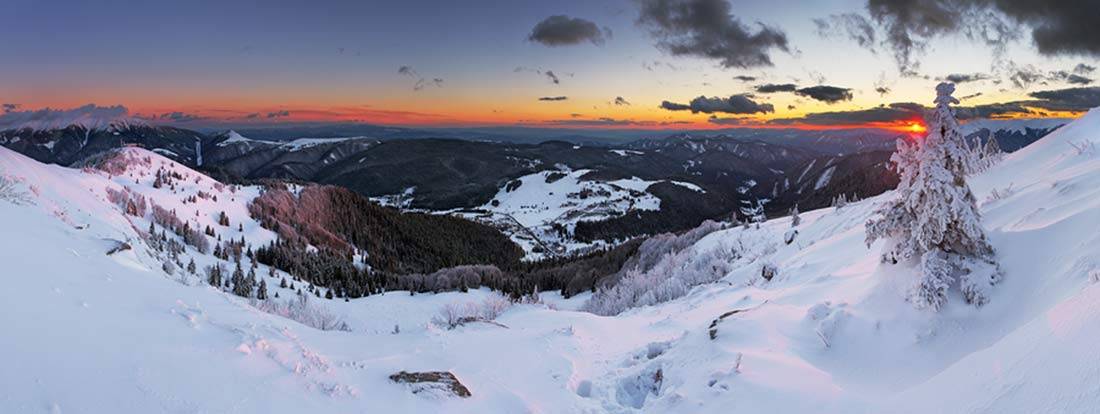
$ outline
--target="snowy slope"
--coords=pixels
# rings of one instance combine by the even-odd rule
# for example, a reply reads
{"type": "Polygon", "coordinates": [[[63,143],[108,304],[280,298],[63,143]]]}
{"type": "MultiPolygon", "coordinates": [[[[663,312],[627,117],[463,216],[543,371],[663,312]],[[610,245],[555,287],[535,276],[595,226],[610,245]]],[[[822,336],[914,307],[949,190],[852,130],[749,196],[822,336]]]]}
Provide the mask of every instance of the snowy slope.
{"type": "MultiPolygon", "coordinates": [[[[647,191],[650,186],[661,181],[644,180],[636,177],[605,181],[584,178],[592,169],[564,170],[547,170],[521,177],[503,186],[490,202],[477,209],[489,214],[465,214],[469,218],[487,222],[503,230],[527,252],[526,260],[535,260],[545,257],[541,248],[559,253],[569,253],[603,243],[583,243],[572,240],[570,236],[578,222],[603,220],[635,211],[660,210],[662,200],[647,191]],[[567,234],[559,234],[555,227],[567,230],[567,234]]],[[[695,184],[677,181],[667,181],[701,193],[706,191],[695,184]]]]}
{"type": "MultiPolygon", "coordinates": [[[[1100,316],[1100,153],[1100,111],[1093,111],[970,180],[984,214],[986,230],[1007,275],[986,306],[977,310],[956,297],[938,314],[916,310],[903,299],[913,270],[878,263],[878,245],[864,246],[863,224],[886,194],[846,206],[803,213],[792,244],[783,243],[791,221],[781,217],[754,228],[729,228],[713,232],[679,254],[666,255],[663,267],[675,275],[693,269],[721,269],[720,281],[697,286],[678,299],[607,318],[575,310],[588,295],[566,301],[543,294],[555,306],[517,305],[496,320],[506,327],[478,324],[447,331],[426,324],[442,304],[480,300],[492,293],[416,295],[394,292],[347,302],[321,301],[321,305],[347,317],[352,332],[321,331],[256,310],[244,301],[193,281],[167,276],[145,247],[107,257],[104,239],[139,241],[139,233],[148,223],[125,215],[103,197],[106,187],[127,186],[165,204],[200,187],[215,192],[217,185],[200,176],[192,189],[152,189],[149,175],[163,164],[194,179],[197,175],[153,153],[128,148],[130,155],[150,162],[116,176],[44,165],[0,148],[0,174],[14,177],[33,204],[0,203],[0,260],[5,289],[0,290],[0,328],[8,340],[0,341],[6,367],[0,376],[0,412],[508,412],[652,413],[686,412],[1094,412],[1100,405],[1100,348],[1095,347],[1100,316]],[[420,396],[386,378],[400,371],[450,370],[473,394],[468,399],[420,396]],[[765,263],[778,271],[769,282],[760,276],[765,263]]],[[[228,188],[195,219],[205,224],[224,208],[251,238],[273,237],[251,223],[243,209],[253,190],[245,187],[232,194],[228,188]]]]}

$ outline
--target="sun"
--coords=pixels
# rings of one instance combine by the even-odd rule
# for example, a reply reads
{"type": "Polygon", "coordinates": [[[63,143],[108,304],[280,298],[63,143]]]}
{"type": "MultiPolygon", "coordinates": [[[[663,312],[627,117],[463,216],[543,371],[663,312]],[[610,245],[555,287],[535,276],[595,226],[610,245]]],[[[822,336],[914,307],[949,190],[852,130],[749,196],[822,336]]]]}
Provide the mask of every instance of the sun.
{"type": "Polygon", "coordinates": [[[908,125],[907,130],[913,133],[922,133],[926,131],[926,127],[922,124],[918,122],[912,122],[908,125]]]}

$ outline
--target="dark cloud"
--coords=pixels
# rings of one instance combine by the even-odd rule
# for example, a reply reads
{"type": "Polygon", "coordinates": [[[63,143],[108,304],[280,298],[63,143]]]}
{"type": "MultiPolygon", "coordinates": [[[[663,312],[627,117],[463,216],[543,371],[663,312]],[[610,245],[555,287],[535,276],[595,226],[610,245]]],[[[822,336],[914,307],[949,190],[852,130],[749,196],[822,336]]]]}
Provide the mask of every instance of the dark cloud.
{"type": "Polygon", "coordinates": [[[745,124],[745,120],[741,118],[720,118],[715,116],[711,116],[708,120],[708,122],[713,124],[730,126],[743,125],[745,124]]]}
{"type": "Polygon", "coordinates": [[[867,6],[871,18],[883,28],[886,36],[884,42],[892,49],[899,68],[902,72],[911,71],[918,66],[914,55],[924,50],[927,46],[928,38],[941,33],[958,31],[960,10],[956,9],[956,5],[943,1],[869,0],[867,6]]]}
{"type": "Polygon", "coordinates": [[[555,75],[553,71],[546,71],[544,74],[549,78],[552,83],[556,84],[560,84],[560,80],[556,74],[555,75]]]}
{"type": "Polygon", "coordinates": [[[956,84],[963,83],[972,82],[990,79],[990,75],[982,73],[972,73],[968,74],[957,73],[953,74],[949,74],[942,79],[956,84]]]}
{"type": "Polygon", "coordinates": [[[734,80],[738,80],[742,82],[752,82],[758,79],[755,76],[739,75],[733,77],[734,80]]]}
{"type": "Polygon", "coordinates": [[[606,39],[611,37],[610,29],[605,28],[601,30],[595,23],[581,18],[573,18],[563,15],[553,15],[536,24],[527,39],[548,46],[559,46],[574,45],[587,42],[597,45],[605,44],[606,39]]]}
{"type": "Polygon", "coordinates": [[[540,101],[563,101],[569,99],[565,96],[549,96],[547,97],[541,97],[537,99],[540,101]]]}
{"type": "Polygon", "coordinates": [[[1100,56],[1100,27],[1097,23],[1097,3],[1093,0],[1063,0],[1052,3],[1043,1],[1025,0],[995,0],[991,3],[1006,15],[1032,28],[1032,38],[1040,53],[1046,55],[1083,55],[1100,56]]]}
{"type": "Polygon", "coordinates": [[[797,124],[820,125],[858,125],[870,123],[889,123],[921,119],[923,107],[914,103],[894,103],[889,105],[869,109],[846,111],[834,111],[808,114],[802,117],[794,118],[784,118],[772,120],[768,123],[786,125],[797,124]]]}
{"type": "Polygon", "coordinates": [[[788,105],[787,108],[788,110],[792,110],[792,111],[796,109],[796,106],[794,105],[788,105]]]}
{"type": "Polygon", "coordinates": [[[1008,115],[1027,115],[1033,112],[1027,107],[1025,102],[1008,102],[1006,103],[999,103],[980,105],[967,107],[961,106],[955,108],[957,118],[961,120],[982,119],[1001,117],[1008,115]]]}
{"type": "Polygon", "coordinates": [[[816,100],[832,104],[838,102],[851,100],[853,97],[851,89],[824,85],[802,88],[795,91],[796,94],[816,100]]]}
{"type": "Polygon", "coordinates": [[[1081,64],[1076,65],[1072,72],[1080,75],[1084,75],[1089,74],[1096,70],[1096,67],[1083,63],[1079,63],[1081,64]]]}
{"type": "Polygon", "coordinates": [[[980,92],[978,92],[976,93],[960,97],[959,100],[965,100],[970,99],[981,96],[984,94],[980,92]]]}
{"type": "Polygon", "coordinates": [[[422,76],[414,69],[410,66],[405,65],[398,68],[398,73],[402,75],[407,76],[415,80],[413,87],[413,91],[419,91],[429,86],[442,87],[444,80],[441,78],[426,78],[422,76]]]}
{"type": "Polygon", "coordinates": [[[818,34],[823,37],[846,37],[855,41],[858,45],[874,52],[876,43],[876,34],[875,29],[870,20],[863,16],[855,13],[844,13],[846,14],[832,15],[826,18],[817,18],[813,19],[818,34]]]}
{"type": "Polygon", "coordinates": [[[1093,82],[1093,79],[1088,78],[1075,74],[1070,74],[1066,77],[1066,81],[1071,84],[1087,85],[1093,82]]]}
{"type": "Polygon", "coordinates": [[[286,110],[280,110],[278,111],[270,112],[265,116],[269,119],[271,119],[290,116],[290,112],[286,110]]]}
{"type": "Polygon", "coordinates": [[[672,111],[690,110],[692,106],[683,104],[675,103],[668,101],[661,101],[660,108],[672,111]]]}
{"type": "Polygon", "coordinates": [[[1032,83],[1042,82],[1046,80],[1046,76],[1044,74],[1033,67],[1028,66],[1012,68],[1009,79],[1016,87],[1021,89],[1029,87],[1032,83]]]}
{"type": "Polygon", "coordinates": [[[663,101],[660,107],[664,109],[674,111],[689,110],[693,113],[705,113],[709,114],[716,113],[744,114],[765,113],[769,113],[774,112],[774,106],[766,103],[758,103],[752,100],[749,95],[734,95],[727,98],[699,96],[686,105],[667,101],[663,101]]]}
{"type": "Polygon", "coordinates": [[[10,103],[2,103],[4,104],[0,104],[0,108],[2,108],[3,112],[7,113],[10,112],[17,110],[21,105],[20,104],[10,103]]]}
{"type": "Polygon", "coordinates": [[[1072,88],[1034,92],[1029,95],[1040,100],[1039,102],[1027,101],[1030,105],[1035,107],[1053,111],[1072,111],[1077,112],[1086,111],[1095,107],[1100,106],[1100,87],[1081,87],[1077,88],[1072,88]]]}
{"type": "Polygon", "coordinates": [[[260,117],[262,115],[259,113],[252,113],[248,114],[243,118],[248,119],[256,119],[260,117]]]}
{"type": "Polygon", "coordinates": [[[188,122],[201,120],[206,118],[200,116],[179,111],[175,111],[162,114],[155,117],[155,119],[167,121],[172,122],[188,122]]]}
{"type": "Polygon", "coordinates": [[[885,33],[882,43],[892,49],[900,69],[905,73],[917,67],[917,56],[926,49],[929,41],[937,36],[960,33],[973,40],[982,42],[992,47],[997,54],[1002,54],[1010,41],[1018,39],[1030,29],[1031,40],[1041,54],[1049,56],[1058,55],[1079,55],[1100,56],[1100,25],[1095,24],[1096,0],[1065,0],[1054,3],[1032,0],[935,0],[922,1],[901,0],[868,0],[867,9],[872,19],[885,33]]]}
{"type": "Polygon", "coordinates": [[[715,59],[725,68],[744,68],[773,65],[770,54],[773,49],[789,51],[788,40],[785,33],[775,28],[759,23],[756,31],[742,24],[731,12],[731,5],[726,0],[637,0],[641,11],[636,23],[647,29],[656,40],[658,47],[675,56],[690,56],[715,59]]]}
{"type": "MultiPolygon", "coordinates": [[[[881,123],[886,124],[915,121],[922,119],[926,111],[932,109],[913,102],[897,102],[877,107],[858,110],[825,112],[808,114],[802,117],[774,119],[768,122],[773,124],[788,125],[802,124],[809,125],[844,125],[857,126],[872,123],[881,123]]],[[[966,120],[982,118],[990,118],[1009,115],[1024,115],[1034,113],[1026,106],[1027,102],[1011,102],[972,106],[955,106],[956,116],[961,120],[966,120]]]]}
{"type": "Polygon", "coordinates": [[[755,91],[759,93],[766,93],[789,92],[794,92],[798,89],[797,85],[793,84],[763,84],[755,87],[755,91]]]}
{"type": "Polygon", "coordinates": [[[888,87],[884,86],[879,86],[875,88],[875,92],[879,94],[880,96],[884,96],[890,93],[891,91],[892,90],[888,87]]]}
{"type": "Polygon", "coordinates": [[[627,106],[631,105],[626,99],[620,96],[618,96],[614,99],[613,104],[619,106],[627,106]]]}
{"type": "Polygon", "coordinates": [[[544,121],[521,121],[521,123],[528,123],[550,124],[558,126],[598,127],[601,126],[661,126],[691,124],[687,121],[640,121],[628,119],[618,119],[607,117],[602,117],[595,119],[563,119],[544,121]]]}

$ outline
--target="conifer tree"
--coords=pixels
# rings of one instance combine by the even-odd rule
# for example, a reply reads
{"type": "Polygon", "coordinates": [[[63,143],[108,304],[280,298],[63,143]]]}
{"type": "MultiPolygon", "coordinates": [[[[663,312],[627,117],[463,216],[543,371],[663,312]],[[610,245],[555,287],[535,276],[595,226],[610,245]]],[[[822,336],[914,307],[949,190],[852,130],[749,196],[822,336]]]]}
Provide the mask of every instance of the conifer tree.
{"type": "Polygon", "coordinates": [[[188,273],[193,274],[196,272],[196,265],[193,258],[191,258],[187,266],[187,269],[188,273]]]}
{"type": "Polygon", "coordinates": [[[936,108],[926,116],[930,134],[914,145],[899,139],[898,150],[891,159],[897,166],[900,179],[897,191],[898,197],[882,206],[866,226],[868,246],[877,239],[886,239],[890,241],[883,255],[883,261],[895,263],[912,263],[919,260],[921,276],[911,292],[910,299],[917,307],[938,310],[946,303],[948,289],[957,281],[967,301],[979,307],[987,302],[989,288],[1000,280],[1002,274],[994,259],[994,251],[986,239],[975,200],[964,178],[972,166],[967,164],[966,146],[951,105],[959,102],[951,96],[955,85],[941,82],[937,87],[936,108]]]}
{"type": "Polygon", "coordinates": [[[791,212],[791,227],[797,227],[801,222],[801,221],[797,204],[792,207],[791,212]]]}
{"type": "Polygon", "coordinates": [[[268,296],[266,280],[260,280],[259,287],[257,293],[257,299],[262,300],[266,300],[268,296]]]}

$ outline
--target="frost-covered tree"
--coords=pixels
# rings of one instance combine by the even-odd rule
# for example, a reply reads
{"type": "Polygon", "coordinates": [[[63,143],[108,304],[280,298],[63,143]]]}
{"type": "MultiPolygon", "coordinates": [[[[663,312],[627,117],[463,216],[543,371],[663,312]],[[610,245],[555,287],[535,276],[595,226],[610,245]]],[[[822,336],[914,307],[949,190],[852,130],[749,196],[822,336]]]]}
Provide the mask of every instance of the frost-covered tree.
{"type": "Polygon", "coordinates": [[[257,293],[256,298],[260,300],[266,300],[268,297],[268,292],[267,287],[266,280],[260,280],[259,287],[257,293]]]}
{"type": "Polygon", "coordinates": [[[764,205],[770,200],[764,199],[759,199],[759,198],[754,201],[746,200],[740,200],[743,205],[740,210],[743,215],[747,217],[748,222],[754,223],[756,228],[759,228],[760,223],[767,221],[764,205]]]}
{"type": "Polygon", "coordinates": [[[994,260],[994,251],[986,239],[974,197],[965,179],[966,174],[971,171],[967,148],[951,105],[959,102],[951,96],[955,86],[949,82],[937,85],[936,107],[926,115],[929,132],[925,138],[915,143],[899,141],[897,152],[890,158],[896,165],[900,178],[896,198],[881,206],[876,217],[867,222],[866,228],[868,245],[879,239],[889,240],[882,260],[894,263],[911,263],[919,261],[921,275],[909,298],[917,307],[938,310],[946,303],[948,291],[952,286],[958,286],[968,302],[980,306],[988,301],[988,288],[1000,280],[1001,272],[994,260]]]}
{"type": "Polygon", "coordinates": [[[790,217],[791,215],[791,228],[796,227],[801,224],[801,220],[797,204],[791,209],[790,217]]]}

